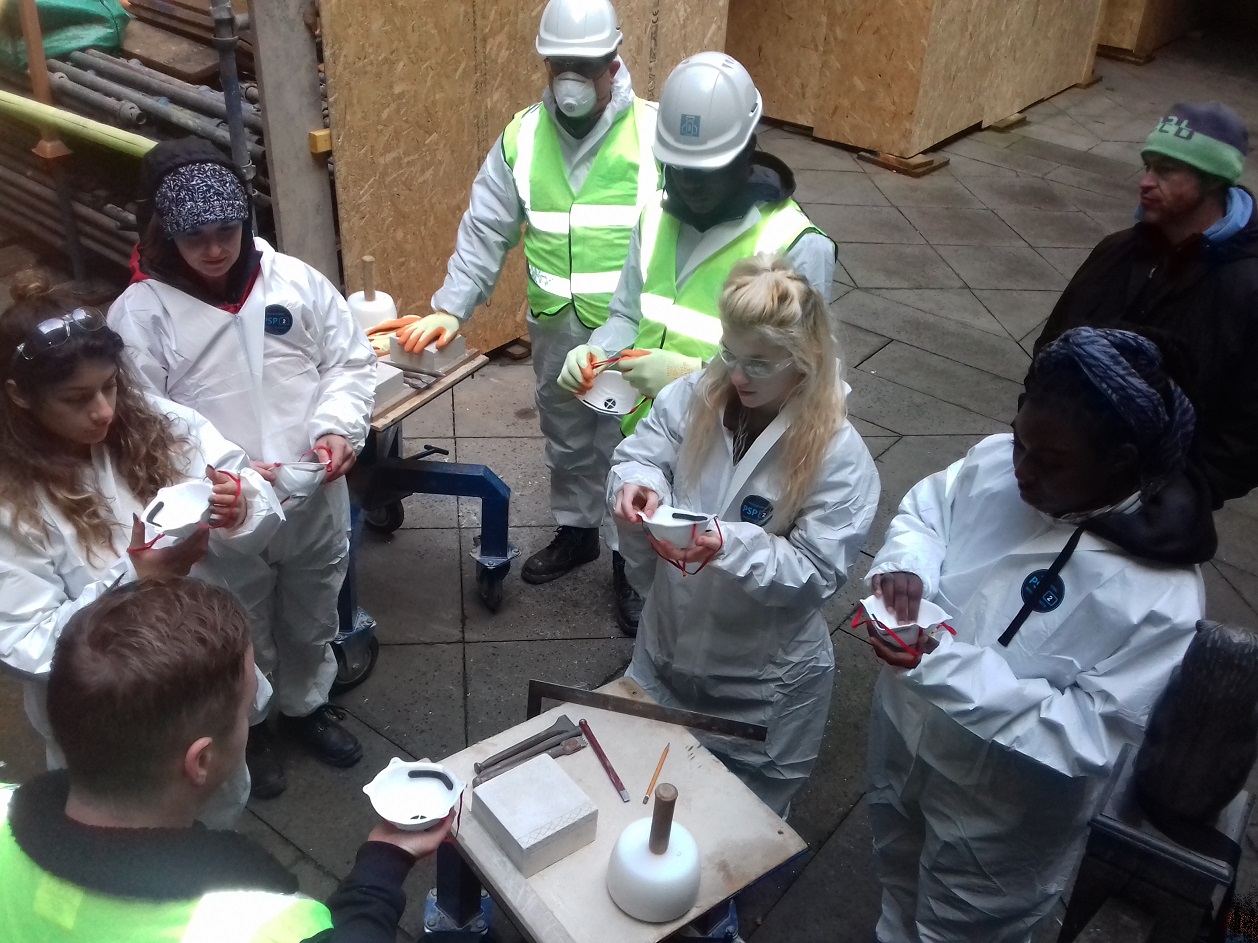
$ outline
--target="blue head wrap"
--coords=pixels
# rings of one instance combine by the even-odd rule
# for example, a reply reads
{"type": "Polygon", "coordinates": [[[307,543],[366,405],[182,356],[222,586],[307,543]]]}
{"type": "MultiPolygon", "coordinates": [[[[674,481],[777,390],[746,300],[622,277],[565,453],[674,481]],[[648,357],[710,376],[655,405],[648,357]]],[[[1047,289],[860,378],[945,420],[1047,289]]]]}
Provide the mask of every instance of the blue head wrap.
{"type": "Polygon", "coordinates": [[[1126,428],[1138,450],[1142,491],[1149,495],[1183,467],[1195,430],[1195,412],[1185,393],[1165,371],[1162,353],[1153,341],[1137,333],[1122,330],[1082,327],[1069,330],[1041,350],[1033,365],[1032,376],[1042,377],[1064,368],[1074,371],[1105,403],[1126,428]]]}

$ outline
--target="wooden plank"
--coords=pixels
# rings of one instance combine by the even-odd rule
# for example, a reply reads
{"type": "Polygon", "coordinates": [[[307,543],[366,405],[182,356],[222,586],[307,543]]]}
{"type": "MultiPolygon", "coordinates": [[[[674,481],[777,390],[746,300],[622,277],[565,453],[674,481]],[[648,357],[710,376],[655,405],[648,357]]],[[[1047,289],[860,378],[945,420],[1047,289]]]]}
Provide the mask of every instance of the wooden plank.
{"type": "Polygon", "coordinates": [[[857,154],[857,159],[911,177],[921,177],[947,166],[951,158],[938,155],[917,155],[908,159],[879,152],[862,151],[857,154]]]}
{"type": "Polygon", "coordinates": [[[134,18],[127,23],[121,48],[125,57],[138,59],[143,64],[178,79],[197,85],[203,84],[218,75],[218,57],[213,49],[182,36],[134,18]]]}
{"type": "Polygon", "coordinates": [[[309,133],[323,131],[323,98],[313,29],[317,19],[312,0],[253,0],[250,9],[253,40],[258,50],[257,69],[273,210],[280,249],[310,264],[337,285],[342,282],[337,250],[335,211],[326,155],[311,154],[309,133]]]}
{"type": "MultiPolygon", "coordinates": [[[[660,781],[672,783],[680,791],[675,820],[692,833],[701,854],[702,872],[698,902],[686,917],[666,924],[646,924],[628,917],[615,906],[605,888],[606,862],[623,828],[648,812],[638,800],[622,803],[592,750],[584,750],[557,761],[600,809],[596,840],[526,880],[469,812],[475,794],[465,793],[456,845],[498,903],[502,904],[527,937],[539,943],[655,943],[805,849],[804,841],[753,794],[684,728],[617,713],[561,705],[441,761],[468,783],[473,777],[473,764],[549,726],[562,714],[587,719],[632,796],[643,794],[665,742],[671,749],[660,781]]],[[[623,678],[599,689],[611,694],[647,700],[639,686],[623,678]]]]}
{"type": "Polygon", "coordinates": [[[1025,115],[1019,112],[994,121],[984,123],[983,127],[998,131],[1007,131],[1020,126],[1026,123],[1027,119],[1025,115]]]}
{"type": "MultiPolygon", "coordinates": [[[[342,251],[347,259],[375,255],[380,289],[390,292],[402,313],[427,313],[430,296],[441,285],[474,175],[513,113],[538,100],[546,81],[544,66],[533,47],[544,0],[469,0],[457,4],[430,0],[323,0],[321,10],[342,251]]],[[[621,0],[616,4],[626,39],[621,52],[640,95],[651,98],[680,58],[724,43],[726,0],[621,0]]],[[[525,287],[522,253],[513,251],[490,302],[476,311],[465,330],[470,345],[491,351],[526,332],[521,310],[525,287]]],[[[346,287],[356,291],[361,275],[350,267],[346,287]]]]}
{"type": "Polygon", "coordinates": [[[402,399],[395,401],[380,412],[373,414],[371,421],[372,430],[379,433],[403,420],[417,410],[476,372],[488,363],[488,357],[479,354],[474,350],[469,350],[466,358],[444,375],[422,390],[415,390],[413,394],[402,399]]]}

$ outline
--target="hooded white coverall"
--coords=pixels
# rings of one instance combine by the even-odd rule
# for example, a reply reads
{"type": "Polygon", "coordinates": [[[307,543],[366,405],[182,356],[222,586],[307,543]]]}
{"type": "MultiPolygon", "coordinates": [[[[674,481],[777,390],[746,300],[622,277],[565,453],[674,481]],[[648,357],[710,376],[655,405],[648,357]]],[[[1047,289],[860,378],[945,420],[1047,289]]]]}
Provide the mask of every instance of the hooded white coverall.
{"type": "Polygon", "coordinates": [[[666,386],[647,415],[615,451],[607,498],[611,504],[626,483],[651,488],[664,504],[718,516],[724,547],[702,571],[686,576],[655,554],[640,527],[619,522],[628,578],[646,599],[628,675],[661,704],[769,726],[767,743],[703,735],[700,739],[776,813],[783,816],[815,764],[826,723],[834,675],[833,646],[820,606],[843,585],[875,515],[880,488],[876,467],[858,432],[846,421],[828,445],[817,482],[792,521],[773,516],[771,507],[781,493],[781,438],[796,417],[788,406],[754,442],[741,460],[734,463],[732,437],[723,425],[701,470],[687,471],[676,468],[690,402],[702,370],[666,386]]]}
{"type": "Polygon", "coordinates": [[[1075,529],[1022,503],[1013,473],[1011,434],[998,434],[981,441],[960,461],[918,483],[904,498],[869,575],[906,571],[922,578],[924,598],[952,613],[956,637],[943,633],[940,646],[911,671],[884,667],[875,690],[869,736],[869,809],[883,894],[877,938],[884,943],[951,943],[962,940],[1007,943],[1026,941],[1060,896],[1074,869],[1089,818],[1124,743],[1139,743],[1148,714],[1185,650],[1204,611],[1204,587],[1197,567],[1154,564],[1136,559],[1111,543],[1086,533],[1060,574],[1062,588],[1051,611],[1033,611],[1006,649],[997,641],[1023,605],[1023,589],[1030,574],[1048,569],[1075,529]]]}
{"type": "MultiPolygon", "coordinates": [[[[374,396],[376,356],[342,296],[326,278],[301,260],[277,252],[260,238],[261,269],[247,299],[235,316],[152,279],[131,284],[110,309],[108,323],[127,341],[130,359],[141,377],[155,392],[200,411],[257,462],[297,462],[323,434],[341,434],[357,452],[365,443],[374,396]]],[[[348,565],[349,500],[344,478],[325,485],[294,509],[286,508],[287,519],[260,555],[234,557],[223,578],[250,612],[257,665],[273,679],[276,706],[286,716],[301,717],[325,703],[337,670],[330,643],[338,631],[337,599],[348,565]]]]}
{"type": "MultiPolygon", "coordinates": [[[[610,549],[616,549],[616,530],[605,514],[604,489],[613,450],[622,439],[619,418],[595,413],[556,383],[568,351],[589,341],[591,332],[569,307],[553,315],[537,319],[530,311],[527,319],[535,378],[535,395],[549,473],[551,507],[558,525],[600,529],[610,549]]],[[[511,168],[506,162],[500,134],[472,184],[469,206],[462,219],[444,283],[431,299],[432,308],[467,321],[477,306],[489,299],[504,266],[508,252],[520,242],[525,212],[511,168]]],[[[611,101],[592,129],[581,139],[570,136],[558,120],[554,121],[570,186],[579,193],[614,122],[631,105],[634,98],[630,75],[622,60],[613,81],[611,101]]],[[[555,98],[547,87],[541,102],[554,120],[556,113],[555,98]]]]}
{"type": "MultiPolygon", "coordinates": [[[[138,578],[126,549],[130,544],[133,514],[142,513],[146,503],[133,494],[103,445],[91,448],[95,489],[108,500],[114,517],[113,550],[97,556],[86,552],[73,526],[45,496],[40,499],[40,516],[47,535],[18,532],[8,509],[0,509],[0,661],[25,678],[24,700],[30,722],[45,739],[49,768],[64,767],[64,759],[53,738],[45,708],[46,684],[56,642],[69,619],[114,586],[133,582],[138,578]]],[[[196,412],[166,400],[149,396],[149,403],[156,413],[169,416],[175,433],[189,440],[189,452],[179,464],[183,480],[203,479],[206,464],[240,476],[248,514],[241,527],[231,530],[213,529],[207,556],[193,568],[192,575],[220,585],[238,557],[259,552],[282,520],[279,502],[269,484],[249,468],[249,458],[196,412]]],[[[243,763],[201,818],[212,827],[231,827],[248,799],[250,782],[243,763]]],[[[272,689],[261,675],[253,713],[262,717],[272,689]]]]}

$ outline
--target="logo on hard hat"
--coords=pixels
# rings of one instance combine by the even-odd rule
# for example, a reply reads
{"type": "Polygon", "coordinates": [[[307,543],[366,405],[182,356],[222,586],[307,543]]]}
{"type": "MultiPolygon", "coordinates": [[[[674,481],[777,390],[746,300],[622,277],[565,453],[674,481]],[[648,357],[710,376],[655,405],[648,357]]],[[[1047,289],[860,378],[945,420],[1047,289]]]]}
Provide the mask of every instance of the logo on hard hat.
{"type": "Polygon", "coordinates": [[[271,304],[266,307],[264,315],[264,328],[266,333],[274,335],[283,335],[288,333],[293,325],[293,316],[287,308],[279,304],[271,304]]]}
{"type": "Polygon", "coordinates": [[[1046,582],[1050,575],[1048,569],[1041,569],[1033,572],[1026,577],[1021,589],[1021,598],[1024,603],[1034,599],[1038,599],[1033,606],[1034,611],[1042,613],[1050,612],[1058,608],[1064,599],[1065,593],[1064,583],[1059,575],[1054,575],[1050,582],[1046,582]]]}
{"type": "Polygon", "coordinates": [[[745,497],[740,508],[740,516],[742,521],[752,523],[763,528],[773,516],[773,504],[766,498],[755,494],[745,497]]]}
{"type": "Polygon", "coordinates": [[[689,137],[696,138],[700,137],[701,117],[697,115],[683,114],[680,116],[679,129],[679,135],[683,137],[689,137]]]}

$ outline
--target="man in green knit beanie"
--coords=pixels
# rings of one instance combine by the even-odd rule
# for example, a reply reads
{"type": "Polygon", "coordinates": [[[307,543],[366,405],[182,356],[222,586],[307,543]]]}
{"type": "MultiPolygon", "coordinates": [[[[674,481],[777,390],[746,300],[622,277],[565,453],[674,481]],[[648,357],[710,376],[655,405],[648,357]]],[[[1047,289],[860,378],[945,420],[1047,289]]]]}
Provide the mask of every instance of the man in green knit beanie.
{"type": "Polygon", "coordinates": [[[1104,239],[1077,271],[1053,311],[1035,345],[1035,352],[1073,326],[1116,327],[1153,335],[1181,364],[1179,380],[1194,402],[1198,420],[1190,470],[1180,489],[1169,492],[1196,503],[1203,523],[1208,525],[1211,510],[1258,487],[1258,221],[1252,192],[1239,184],[1249,147],[1248,132],[1240,117],[1222,102],[1177,103],[1155,125],[1141,150],[1146,170],[1140,180],[1135,225],[1104,239]]]}

